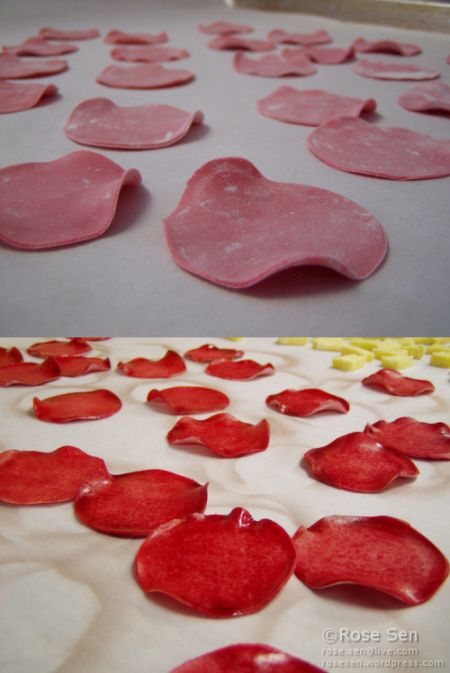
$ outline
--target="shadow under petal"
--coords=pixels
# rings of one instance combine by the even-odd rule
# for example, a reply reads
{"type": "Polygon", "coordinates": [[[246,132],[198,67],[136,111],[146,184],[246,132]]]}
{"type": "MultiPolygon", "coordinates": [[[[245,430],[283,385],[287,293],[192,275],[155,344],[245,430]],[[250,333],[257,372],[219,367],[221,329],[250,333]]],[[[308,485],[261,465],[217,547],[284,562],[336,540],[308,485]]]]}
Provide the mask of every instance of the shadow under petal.
{"type": "Polygon", "coordinates": [[[151,200],[151,196],[149,190],[142,184],[136,186],[130,185],[122,187],[118,201],[116,212],[110,226],[104,236],[114,236],[122,233],[132,227],[148,207],[151,200]]]}

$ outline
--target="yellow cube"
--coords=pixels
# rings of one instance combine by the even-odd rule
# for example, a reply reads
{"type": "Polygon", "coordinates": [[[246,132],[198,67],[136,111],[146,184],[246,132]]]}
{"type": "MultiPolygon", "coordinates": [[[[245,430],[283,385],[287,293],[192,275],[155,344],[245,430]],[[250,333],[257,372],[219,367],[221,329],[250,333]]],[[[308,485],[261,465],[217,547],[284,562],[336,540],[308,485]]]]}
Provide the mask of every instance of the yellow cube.
{"type": "Polygon", "coordinates": [[[283,345],[305,346],[308,342],[308,337],[279,337],[276,342],[278,344],[283,345]]]}
{"type": "Polygon", "coordinates": [[[340,351],[346,344],[345,340],[340,337],[317,337],[313,339],[313,348],[318,350],[329,351],[340,351]]]}
{"type": "Polygon", "coordinates": [[[399,354],[397,355],[386,355],[381,358],[381,362],[382,366],[388,368],[398,370],[402,369],[407,368],[413,365],[413,360],[412,356],[403,354],[399,354]]]}
{"type": "Polygon", "coordinates": [[[421,344],[416,344],[408,346],[407,347],[406,349],[408,353],[410,355],[415,359],[420,359],[423,357],[425,350],[425,346],[421,344]]]}
{"type": "Polygon", "coordinates": [[[375,357],[381,360],[382,357],[392,355],[408,355],[408,350],[404,349],[397,345],[389,346],[382,344],[373,351],[375,357]]]}
{"type": "Polygon", "coordinates": [[[450,337],[434,337],[434,343],[437,344],[445,344],[450,343],[450,337]]]}
{"type": "Polygon", "coordinates": [[[367,350],[373,350],[378,347],[381,343],[381,339],[377,338],[367,338],[355,337],[350,340],[351,345],[354,345],[367,350]]]}
{"type": "Polygon", "coordinates": [[[435,344],[428,346],[427,351],[428,354],[432,354],[436,352],[445,352],[450,351],[450,343],[449,345],[445,344],[441,344],[435,343],[435,344]]]}
{"type": "Polygon", "coordinates": [[[414,342],[418,344],[430,344],[434,343],[435,338],[433,337],[414,337],[414,342]]]}
{"type": "Polygon", "coordinates": [[[409,346],[414,344],[414,339],[411,337],[397,337],[399,338],[395,339],[397,342],[403,346],[409,346]]]}
{"type": "Polygon", "coordinates": [[[340,349],[340,352],[344,355],[351,354],[360,356],[365,358],[369,362],[374,360],[374,356],[373,352],[359,347],[357,346],[347,345],[340,349]]]}
{"type": "Polygon", "coordinates": [[[361,368],[368,363],[364,356],[353,354],[344,354],[333,358],[333,367],[345,371],[352,371],[361,368]]]}
{"type": "Polygon", "coordinates": [[[438,367],[446,368],[450,368],[450,351],[445,351],[441,352],[434,352],[431,357],[430,365],[438,367]]]}
{"type": "Polygon", "coordinates": [[[244,339],[244,337],[233,337],[229,336],[224,338],[231,341],[240,341],[244,339]]]}

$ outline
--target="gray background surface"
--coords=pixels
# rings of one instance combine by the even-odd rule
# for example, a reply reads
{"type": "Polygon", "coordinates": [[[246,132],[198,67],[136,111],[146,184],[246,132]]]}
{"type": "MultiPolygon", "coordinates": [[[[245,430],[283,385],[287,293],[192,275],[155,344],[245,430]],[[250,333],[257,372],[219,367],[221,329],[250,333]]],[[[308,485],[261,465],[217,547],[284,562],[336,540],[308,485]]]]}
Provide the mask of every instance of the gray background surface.
{"type": "Polygon", "coordinates": [[[359,77],[351,72],[351,65],[319,66],[317,74],[308,78],[270,79],[240,75],[232,69],[233,53],[207,49],[208,37],[197,32],[197,24],[223,18],[252,24],[257,38],[276,28],[308,32],[321,28],[329,29],[336,46],[346,46],[359,35],[369,39],[390,38],[422,45],[423,55],[403,60],[438,68],[447,82],[450,67],[444,62],[450,50],[448,36],[349,24],[323,18],[230,9],[218,0],[172,0],[162,3],[151,0],[66,0],[30,0],[23,2],[4,0],[0,6],[0,43],[15,45],[45,25],[68,29],[98,27],[103,35],[110,29],[170,33],[169,46],[189,48],[192,57],[173,65],[193,70],[197,77],[190,85],[151,91],[109,89],[94,82],[99,72],[112,62],[109,57],[110,46],[99,40],[79,42],[80,52],[66,56],[71,67],[66,73],[34,81],[53,82],[59,87],[60,97],[32,110],[0,117],[1,165],[50,160],[81,148],[64,136],[63,127],[73,108],[84,99],[104,95],[120,105],[152,103],[175,105],[189,111],[203,110],[206,126],[193,130],[182,143],[160,150],[137,152],[97,150],[124,166],[142,171],[143,188],[122,193],[117,216],[106,235],[92,242],[52,251],[26,252],[0,247],[0,330],[4,335],[95,333],[168,335],[308,333],[365,334],[443,333],[449,330],[449,178],[405,183],[353,175],[332,169],[315,158],[304,145],[311,128],[280,123],[257,114],[256,101],[284,83],[302,89],[317,88],[360,97],[376,97],[379,114],[375,122],[383,126],[403,126],[440,138],[450,138],[448,117],[410,113],[398,106],[397,97],[413,85],[407,82],[384,82],[359,77]],[[165,245],[162,219],[174,210],[191,174],[208,160],[223,156],[244,156],[271,180],[311,184],[338,192],[371,211],[387,231],[390,249],[384,265],[370,279],[357,284],[325,269],[307,268],[285,271],[244,292],[219,288],[176,267],[165,245]]]}

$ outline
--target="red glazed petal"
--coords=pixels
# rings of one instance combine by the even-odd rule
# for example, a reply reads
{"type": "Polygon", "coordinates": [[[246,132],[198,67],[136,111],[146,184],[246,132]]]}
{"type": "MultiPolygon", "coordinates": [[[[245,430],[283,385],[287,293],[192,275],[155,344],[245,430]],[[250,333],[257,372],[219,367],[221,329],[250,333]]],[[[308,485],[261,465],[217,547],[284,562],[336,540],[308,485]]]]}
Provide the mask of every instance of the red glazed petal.
{"type": "Polygon", "coordinates": [[[194,349],[188,350],[184,355],[185,358],[201,363],[206,362],[211,362],[215,360],[232,360],[240,358],[244,355],[243,351],[233,349],[219,348],[211,344],[206,344],[194,349]]]}
{"type": "Polygon", "coordinates": [[[117,368],[127,376],[139,378],[168,378],[186,372],[186,367],[184,361],[180,355],[174,351],[170,350],[160,360],[156,361],[150,360],[146,358],[137,358],[125,363],[120,361],[117,368]]]}
{"type": "Polygon", "coordinates": [[[202,655],[188,661],[174,669],[170,673],[320,673],[322,670],[303,660],[299,659],[273,647],[264,644],[246,643],[238,643],[202,655]]]}
{"type": "Polygon", "coordinates": [[[237,362],[233,362],[228,360],[214,361],[209,364],[206,369],[206,373],[220,378],[234,380],[250,380],[260,376],[271,375],[275,374],[275,369],[271,363],[263,365],[251,360],[241,360],[237,362]]]}
{"type": "Polygon", "coordinates": [[[311,467],[312,473],[317,479],[334,487],[361,493],[373,493],[380,492],[398,477],[415,478],[419,472],[414,463],[407,457],[383,446],[367,434],[363,432],[354,432],[338,438],[326,446],[310,450],[305,453],[304,457],[311,467]]]}
{"type": "Polygon", "coordinates": [[[367,425],[364,431],[388,448],[393,449],[412,457],[427,459],[450,460],[450,427],[446,424],[441,422],[435,423],[422,422],[410,417],[401,417],[390,423],[381,420],[371,425],[367,425]]]}
{"type": "Polygon", "coordinates": [[[403,375],[398,371],[387,368],[385,368],[363,379],[362,383],[367,386],[386,392],[392,395],[401,396],[414,396],[431,393],[435,390],[434,386],[430,381],[411,378],[403,375]]]}
{"type": "Polygon", "coordinates": [[[188,386],[174,387],[163,390],[152,389],[148,394],[147,401],[160,410],[179,415],[193,413],[203,413],[222,410],[227,407],[230,402],[228,397],[221,392],[211,388],[188,386]]]}
{"type": "Polygon", "coordinates": [[[449,567],[446,558],[429,540],[404,521],[387,516],[364,517],[344,516],[329,516],[318,521],[308,529],[300,527],[293,539],[298,554],[298,564],[295,572],[298,578],[311,588],[319,589],[340,584],[356,584],[372,588],[391,595],[410,605],[420,604],[428,600],[437,590],[448,575],[449,567]]]}
{"type": "Polygon", "coordinates": [[[106,476],[108,472],[103,460],[97,457],[92,456],[73,446],[63,446],[49,453],[34,451],[18,451],[14,450],[6,451],[0,454],[0,500],[7,503],[21,505],[29,505],[55,503],[68,501],[74,498],[81,484],[86,480],[95,477],[106,476]]]}
{"type": "Polygon", "coordinates": [[[20,351],[15,347],[10,348],[9,350],[0,346],[0,367],[3,367],[19,363],[23,361],[23,357],[20,351]]]}
{"type": "Polygon", "coordinates": [[[118,412],[122,406],[120,399],[111,391],[103,389],[86,392],[81,392],[69,393],[58,395],[41,400],[37,398],[33,398],[33,405],[36,417],[44,421],[59,423],[63,423],[81,420],[96,420],[106,418],[118,412]]]}
{"type": "Polygon", "coordinates": [[[52,357],[81,355],[92,350],[91,346],[82,338],[74,337],[69,341],[65,341],[51,340],[51,341],[35,343],[27,349],[28,354],[37,357],[45,358],[52,357]]]}
{"type": "Polygon", "coordinates": [[[202,485],[191,479],[165,470],[145,470],[118,475],[107,475],[86,481],[81,487],[75,498],[75,511],[80,520],[90,527],[105,533],[135,537],[144,537],[155,528],[168,521],[181,518],[196,512],[203,512],[207,502],[207,485],[202,485]]]}
{"type": "Polygon", "coordinates": [[[282,527],[267,518],[256,522],[245,509],[236,508],[228,515],[192,515],[182,520],[175,520],[155,530],[145,541],[139,551],[136,560],[137,579],[142,589],[147,592],[160,592],[168,595],[196,610],[213,617],[228,617],[254,613],[269,603],[291,576],[296,562],[295,550],[291,540],[282,527]]]}
{"type": "Polygon", "coordinates": [[[36,386],[56,380],[61,376],[61,372],[57,362],[52,358],[47,358],[43,363],[21,362],[0,368],[0,387],[6,387],[16,385],[21,385],[36,386]]]}
{"type": "Polygon", "coordinates": [[[104,359],[74,356],[62,356],[54,358],[60,368],[61,376],[70,377],[76,377],[90,373],[110,370],[111,366],[109,358],[104,359]]]}
{"type": "Polygon", "coordinates": [[[321,390],[312,388],[313,389],[296,390],[288,389],[280,393],[271,395],[266,398],[267,405],[286,415],[299,416],[303,417],[312,415],[319,412],[328,411],[335,411],[341,413],[347,413],[350,408],[349,403],[344,399],[321,390]]]}
{"type": "Polygon", "coordinates": [[[169,432],[167,438],[170,443],[176,445],[193,444],[205,446],[216,455],[233,458],[262,451],[268,447],[270,438],[270,426],[265,419],[254,425],[240,421],[230,414],[217,414],[203,421],[187,417],[181,418],[169,432]]]}

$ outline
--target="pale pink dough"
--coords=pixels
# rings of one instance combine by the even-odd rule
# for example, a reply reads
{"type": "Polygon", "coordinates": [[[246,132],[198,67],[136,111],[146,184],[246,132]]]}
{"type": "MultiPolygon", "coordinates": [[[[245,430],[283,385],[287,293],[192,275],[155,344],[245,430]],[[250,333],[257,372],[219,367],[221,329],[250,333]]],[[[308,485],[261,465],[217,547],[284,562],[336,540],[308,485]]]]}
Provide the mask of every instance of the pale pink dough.
{"type": "Polygon", "coordinates": [[[278,55],[272,54],[263,56],[255,59],[247,56],[244,52],[237,52],[234,57],[233,64],[236,71],[245,74],[268,77],[302,76],[311,75],[316,73],[316,69],[309,59],[305,55],[299,56],[295,60],[287,60],[278,55]]]}
{"type": "Polygon", "coordinates": [[[396,62],[378,62],[366,60],[360,60],[353,67],[353,72],[362,76],[375,79],[396,80],[423,80],[434,79],[440,77],[440,73],[438,71],[416,65],[406,64],[400,64],[396,62]]]}
{"type": "Polygon", "coordinates": [[[167,33],[165,32],[155,35],[140,33],[129,33],[118,30],[112,30],[104,37],[104,42],[108,44],[145,44],[149,45],[166,43],[169,39],[167,33]]]}
{"type": "Polygon", "coordinates": [[[208,42],[208,48],[219,50],[241,50],[259,52],[270,51],[275,49],[276,45],[272,42],[265,40],[241,37],[237,35],[221,35],[208,42]]]}
{"type": "Polygon", "coordinates": [[[35,37],[25,40],[21,45],[13,46],[7,46],[3,47],[4,54],[5,53],[13,54],[17,56],[54,56],[72,53],[78,51],[78,47],[69,43],[64,43],[56,44],[48,41],[40,37],[35,37]]]}
{"type": "Polygon", "coordinates": [[[249,33],[253,32],[252,26],[237,24],[225,21],[215,21],[208,25],[199,25],[198,28],[200,32],[205,34],[212,35],[226,35],[236,33],[249,33]]]}
{"type": "Polygon", "coordinates": [[[285,48],[282,52],[282,56],[288,60],[295,60],[297,57],[302,55],[320,64],[340,64],[352,58],[354,54],[352,47],[345,48],[305,46],[303,47],[291,47],[285,48]]]}
{"type": "Polygon", "coordinates": [[[119,107],[109,100],[104,98],[95,98],[80,103],[73,111],[65,127],[65,133],[71,139],[81,144],[107,148],[134,149],[149,149],[169,146],[181,140],[188,132],[192,124],[203,122],[203,116],[202,112],[189,113],[175,107],[164,105],[145,105],[130,107],[119,107]]]}
{"type": "Polygon", "coordinates": [[[343,171],[394,180],[415,180],[437,178],[450,175],[450,140],[441,140],[403,128],[382,128],[357,118],[343,116],[330,120],[313,131],[308,138],[308,146],[317,157],[329,165],[343,171]]]}
{"type": "Polygon", "coordinates": [[[319,30],[311,34],[289,33],[280,29],[273,29],[268,35],[269,40],[277,43],[294,44],[307,45],[326,44],[332,42],[332,40],[329,34],[326,30],[319,30]]]}
{"type": "Polygon", "coordinates": [[[368,41],[363,38],[359,38],[354,41],[352,46],[356,52],[366,53],[370,52],[381,53],[391,53],[406,56],[411,56],[419,54],[422,52],[421,48],[417,45],[401,43],[397,41],[388,40],[368,41]]]}
{"type": "Polygon", "coordinates": [[[47,85],[35,84],[26,84],[4,81],[0,80],[0,113],[9,113],[16,112],[32,108],[38,104],[41,98],[57,94],[57,87],[52,84],[47,85]]]}
{"type": "Polygon", "coordinates": [[[420,112],[437,111],[450,112],[450,86],[444,83],[427,84],[417,85],[400,96],[398,100],[400,106],[407,110],[420,112]]]}
{"type": "Polygon", "coordinates": [[[145,62],[156,62],[177,60],[189,57],[189,52],[185,49],[165,47],[141,46],[134,47],[125,46],[116,48],[111,51],[111,57],[116,60],[134,62],[140,61],[145,62]]]}
{"type": "Polygon", "coordinates": [[[97,38],[101,35],[99,29],[81,30],[68,30],[70,31],[56,29],[51,27],[42,27],[39,32],[39,37],[50,40],[72,40],[76,41],[81,40],[85,40],[97,38]]]}
{"type": "Polygon", "coordinates": [[[0,79],[19,79],[44,76],[55,74],[66,70],[68,67],[67,61],[63,60],[33,61],[23,60],[12,54],[0,53],[0,79]]]}
{"type": "Polygon", "coordinates": [[[372,274],[386,255],[387,243],[383,228],[373,216],[354,202],[327,190],[305,185],[274,182],[264,177],[252,163],[242,158],[222,158],[208,162],[193,175],[176,209],[165,221],[167,242],[173,258],[180,267],[211,282],[230,288],[242,288],[250,286],[283,269],[305,265],[327,266],[352,279],[360,280],[372,274]]]}
{"type": "Polygon", "coordinates": [[[138,65],[125,67],[112,65],[107,67],[101,72],[96,81],[107,86],[119,88],[142,89],[150,89],[167,87],[179,85],[187,83],[194,79],[194,74],[190,71],[179,69],[168,69],[159,64],[148,63],[138,65]]]}
{"type": "Polygon", "coordinates": [[[264,98],[257,101],[257,109],[262,115],[276,119],[283,122],[313,126],[317,126],[339,115],[358,116],[363,112],[373,112],[376,108],[376,101],[372,99],[360,99],[342,96],[317,89],[307,90],[300,90],[287,86],[278,88],[264,98]]]}
{"type": "Polygon", "coordinates": [[[0,170],[0,240],[14,247],[30,250],[58,247],[96,238],[107,230],[114,216],[121,188],[125,185],[138,185],[142,178],[136,169],[126,170],[102,155],[89,151],[77,151],[50,162],[18,164],[0,170]]]}

